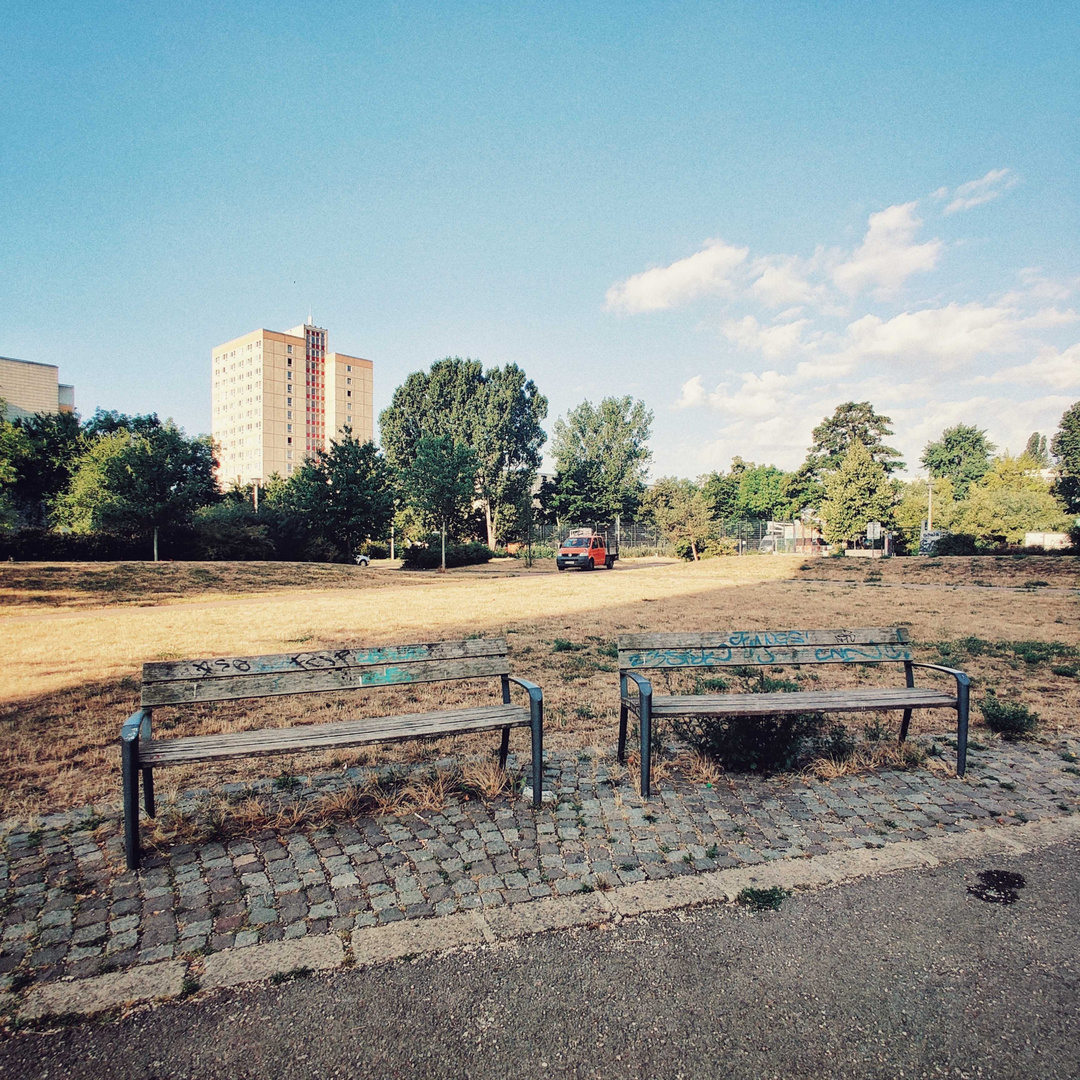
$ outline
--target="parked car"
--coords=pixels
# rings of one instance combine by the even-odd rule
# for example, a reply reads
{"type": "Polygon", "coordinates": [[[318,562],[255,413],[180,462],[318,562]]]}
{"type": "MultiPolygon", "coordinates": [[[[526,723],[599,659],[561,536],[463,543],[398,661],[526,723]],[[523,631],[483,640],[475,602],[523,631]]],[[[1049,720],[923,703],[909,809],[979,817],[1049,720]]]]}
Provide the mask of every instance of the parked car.
{"type": "Polygon", "coordinates": [[[369,556],[365,554],[357,554],[355,557],[356,564],[365,567],[369,566],[370,562],[369,556]]]}

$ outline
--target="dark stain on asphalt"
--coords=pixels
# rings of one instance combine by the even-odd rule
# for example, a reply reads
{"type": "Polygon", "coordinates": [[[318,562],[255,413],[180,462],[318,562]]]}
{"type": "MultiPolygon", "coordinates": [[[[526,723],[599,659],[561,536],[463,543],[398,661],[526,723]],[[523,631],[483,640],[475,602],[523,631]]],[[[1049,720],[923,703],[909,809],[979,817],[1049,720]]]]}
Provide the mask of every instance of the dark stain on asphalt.
{"type": "Polygon", "coordinates": [[[1015,903],[1019,898],[1017,890],[1026,887],[1026,880],[1021,874],[1000,870],[989,870],[978,873],[979,885],[969,885],[966,891],[978,899],[988,903],[1009,904],[1015,903]]]}

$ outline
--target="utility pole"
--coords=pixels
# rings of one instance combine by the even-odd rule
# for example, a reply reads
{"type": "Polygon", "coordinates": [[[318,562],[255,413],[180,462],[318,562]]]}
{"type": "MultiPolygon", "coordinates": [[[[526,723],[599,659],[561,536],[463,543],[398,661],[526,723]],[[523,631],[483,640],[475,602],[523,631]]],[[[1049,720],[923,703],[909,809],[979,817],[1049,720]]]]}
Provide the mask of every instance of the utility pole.
{"type": "Polygon", "coordinates": [[[932,474],[928,472],[928,508],[927,531],[932,530],[932,474]]]}

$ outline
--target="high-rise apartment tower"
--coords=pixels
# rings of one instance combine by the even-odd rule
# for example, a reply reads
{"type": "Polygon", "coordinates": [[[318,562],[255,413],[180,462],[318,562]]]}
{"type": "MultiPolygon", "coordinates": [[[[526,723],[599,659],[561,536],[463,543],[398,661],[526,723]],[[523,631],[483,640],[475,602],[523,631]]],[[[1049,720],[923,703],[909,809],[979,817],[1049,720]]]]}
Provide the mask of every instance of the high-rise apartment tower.
{"type": "Polygon", "coordinates": [[[220,449],[219,478],[222,484],[264,482],[275,473],[287,478],[315,450],[328,448],[330,439],[342,437],[347,427],[360,442],[373,439],[372,364],[370,360],[327,351],[327,329],[305,324],[283,333],[260,329],[212,349],[212,433],[220,449]]]}

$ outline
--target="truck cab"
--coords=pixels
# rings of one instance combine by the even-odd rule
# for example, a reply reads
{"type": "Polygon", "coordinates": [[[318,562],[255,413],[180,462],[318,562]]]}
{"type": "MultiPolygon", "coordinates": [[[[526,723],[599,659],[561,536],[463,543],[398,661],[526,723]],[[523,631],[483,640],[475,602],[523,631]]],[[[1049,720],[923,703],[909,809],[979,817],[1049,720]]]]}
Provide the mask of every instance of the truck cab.
{"type": "Polygon", "coordinates": [[[618,543],[604,531],[585,529],[571,530],[569,535],[560,545],[556,559],[557,569],[561,571],[570,568],[592,570],[601,565],[608,569],[612,568],[618,556],[618,543]]]}

